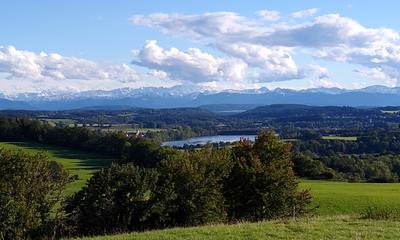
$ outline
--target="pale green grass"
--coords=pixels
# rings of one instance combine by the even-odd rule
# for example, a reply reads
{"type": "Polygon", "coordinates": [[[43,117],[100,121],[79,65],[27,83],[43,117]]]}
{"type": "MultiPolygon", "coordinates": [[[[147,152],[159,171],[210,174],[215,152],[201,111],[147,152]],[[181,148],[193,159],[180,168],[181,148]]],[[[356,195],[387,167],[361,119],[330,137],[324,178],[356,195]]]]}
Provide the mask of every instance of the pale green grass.
{"type": "Polygon", "coordinates": [[[305,180],[300,183],[300,187],[304,189],[311,189],[311,193],[314,199],[312,206],[316,207],[316,213],[319,215],[358,214],[368,206],[372,206],[388,208],[400,208],[400,183],[349,183],[345,182],[323,181],[305,180]]]}
{"type": "Polygon", "coordinates": [[[353,217],[345,216],[337,216],[335,217],[322,217],[307,219],[303,219],[284,221],[274,221],[254,223],[246,223],[231,225],[219,225],[185,228],[179,228],[118,235],[89,238],[82,238],[89,240],[136,240],[159,239],[169,240],[170,239],[219,239],[258,239],[262,240],[293,239],[316,240],[325,239],[333,239],[337,240],[348,239],[368,239],[372,240],[381,239],[400,239],[400,222],[390,221],[379,221],[361,220],[353,217]]]}
{"type": "Polygon", "coordinates": [[[356,141],[357,139],[357,137],[353,136],[347,137],[335,136],[332,135],[328,136],[323,136],[322,139],[325,140],[336,140],[351,141],[356,141]]]}
{"type": "Polygon", "coordinates": [[[44,151],[49,155],[50,159],[56,161],[60,163],[68,170],[71,175],[78,175],[78,180],[70,184],[67,188],[67,193],[75,192],[81,189],[89,178],[93,175],[93,173],[103,167],[111,164],[114,159],[95,154],[74,150],[67,148],[58,147],[35,143],[21,142],[0,142],[0,147],[8,149],[18,149],[33,153],[37,152],[44,151]]]}

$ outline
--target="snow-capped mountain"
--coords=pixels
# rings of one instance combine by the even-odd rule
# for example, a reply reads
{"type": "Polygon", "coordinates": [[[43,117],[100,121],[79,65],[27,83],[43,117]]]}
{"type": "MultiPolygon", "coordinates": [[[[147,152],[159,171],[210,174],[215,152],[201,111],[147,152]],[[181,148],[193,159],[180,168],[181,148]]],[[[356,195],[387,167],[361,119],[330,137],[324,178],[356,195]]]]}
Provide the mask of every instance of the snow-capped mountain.
{"type": "Polygon", "coordinates": [[[169,88],[148,87],[135,89],[129,88],[123,88],[111,90],[95,90],[78,92],[64,91],[45,91],[37,93],[22,93],[11,95],[0,93],[0,99],[5,100],[0,102],[0,109],[45,109],[49,110],[68,109],[87,107],[100,106],[112,108],[112,106],[140,107],[155,108],[190,107],[213,104],[254,104],[263,105],[285,103],[292,103],[314,105],[336,105],[359,106],[377,106],[400,105],[400,87],[394,88],[382,86],[371,86],[366,88],[353,90],[334,88],[318,88],[302,90],[283,89],[279,88],[272,90],[266,88],[243,90],[228,90],[220,92],[210,91],[197,86],[177,86],[169,88]]]}

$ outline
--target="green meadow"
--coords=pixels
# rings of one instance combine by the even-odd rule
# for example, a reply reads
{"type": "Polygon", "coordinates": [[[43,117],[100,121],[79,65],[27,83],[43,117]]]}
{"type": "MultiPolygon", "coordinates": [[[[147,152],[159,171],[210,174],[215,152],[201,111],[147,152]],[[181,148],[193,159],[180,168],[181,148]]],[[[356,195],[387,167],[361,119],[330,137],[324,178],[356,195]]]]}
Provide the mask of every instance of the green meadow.
{"type": "Polygon", "coordinates": [[[71,183],[67,188],[67,193],[75,192],[82,188],[86,182],[92,175],[96,171],[102,167],[110,165],[113,159],[99,155],[74,150],[66,148],[47,145],[35,143],[23,142],[0,142],[0,147],[8,149],[21,150],[26,151],[32,153],[43,151],[47,153],[50,159],[56,161],[60,163],[68,170],[71,175],[77,175],[79,179],[71,183]]]}
{"type": "Polygon", "coordinates": [[[400,183],[354,183],[331,181],[304,180],[300,183],[300,187],[304,189],[310,189],[313,197],[313,201],[312,208],[314,208],[317,215],[327,216],[328,215],[357,215],[369,206],[373,206],[381,208],[400,208],[400,183]]]}

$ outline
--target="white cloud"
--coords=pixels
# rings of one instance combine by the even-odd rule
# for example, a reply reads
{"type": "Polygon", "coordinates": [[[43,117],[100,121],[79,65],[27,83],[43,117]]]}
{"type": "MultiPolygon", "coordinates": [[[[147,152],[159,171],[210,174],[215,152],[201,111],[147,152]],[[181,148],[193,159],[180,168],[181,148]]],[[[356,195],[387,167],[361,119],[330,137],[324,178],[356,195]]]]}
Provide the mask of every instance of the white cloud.
{"type": "Polygon", "coordinates": [[[257,68],[261,72],[258,79],[255,80],[258,82],[263,82],[278,81],[302,78],[303,74],[294,61],[292,57],[292,49],[285,47],[266,47],[261,45],[248,43],[232,43],[230,44],[217,44],[216,46],[218,49],[231,56],[241,59],[253,68],[257,68]]]}
{"type": "Polygon", "coordinates": [[[102,65],[92,61],[70,57],[64,57],[55,53],[50,54],[44,53],[37,54],[33,52],[18,50],[12,46],[0,47],[0,72],[5,73],[8,79],[19,78],[25,78],[38,81],[49,80],[109,80],[123,82],[134,82],[139,80],[138,74],[129,66],[125,64],[102,65]]]}
{"type": "Polygon", "coordinates": [[[310,76],[314,76],[318,79],[326,79],[330,77],[330,73],[328,69],[319,65],[315,63],[310,63],[306,68],[309,75],[310,76]]]}
{"type": "Polygon", "coordinates": [[[311,8],[309,9],[308,9],[300,11],[295,12],[291,14],[291,17],[294,18],[305,18],[310,17],[314,15],[318,12],[318,9],[316,8],[311,8]]]}
{"type": "Polygon", "coordinates": [[[163,33],[188,37],[197,40],[209,40],[215,43],[215,40],[238,41],[243,40],[244,37],[248,38],[252,38],[259,35],[260,32],[269,31],[269,27],[264,29],[261,25],[245,17],[233,12],[215,12],[213,13],[208,13],[193,15],[171,14],[159,13],[147,15],[135,15],[130,20],[131,23],[137,25],[141,25],[160,29],[163,33]]]}
{"type": "Polygon", "coordinates": [[[310,80],[310,87],[313,88],[344,88],[338,83],[330,80],[324,79],[318,79],[314,80],[310,80]]]}
{"type": "Polygon", "coordinates": [[[264,20],[267,21],[276,21],[280,19],[280,13],[278,11],[264,10],[260,10],[262,11],[258,11],[257,14],[259,16],[264,20]]]}
{"type": "Polygon", "coordinates": [[[218,81],[222,80],[239,81],[244,79],[247,66],[243,61],[231,58],[217,58],[196,48],[191,48],[184,52],[183,52],[178,49],[173,47],[168,50],[164,50],[162,47],[158,46],[156,41],[152,40],[147,42],[143,49],[137,52],[136,59],[132,62],[135,64],[159,71],[167,73],[169,77],[175,80],[181,80],[194,83],[218,81]]]}
{"type": "Polygon", "coordinates": [[[381,81],[385,84],[392,86],[396,86],[396,79],[391,76],[391,74],[389,74],[381,68],[366,68],[364,69],[355,69],[354,72],[366,78],[375,80],[380,81],[381,81]]]}
{"type": "MultiPolygon", "coordinates": [[[[265,71],[269,74],[269,70],[277,72],[276,78],[283,77],[279,80],[290,80],[301,76],[302,71],[307,72],[307,69],[299,69],[292,57],[293,49],[305,49],[310,52],[312,57],[332,61],[339,61],[363,66],[369,68],[379,68],[391,79],[400,80],[400,37],[398,32],[387,28],[369,28],[362,25],[351,18],[343,17],[338,14],[329,14],[316,17],[310,21],[303,23],[297,23],[295,18],[309,17],[317,12],[317,9],[309,9],[291,14],[292,21],[275,23],[261,22],[230,12],[221,12],[192,15],[166,14],[153,14],[145,16],[136,16],[132,17],[132,23],[158,28],[164,33],[188,37],[194,40],[210,44],[230,56],[241,59],[248,64],[248,68],[262,68],[261,72],[254,74],[260,76],[265,76],[265,71]],[[288,72],[295,73],[297,68],[297,74],[283,74],[288,72]]],[[[268,12],[263,13],[268,17],[268,12]]],[[[307,78],[307,74],[302,74],[307,78]]]]}

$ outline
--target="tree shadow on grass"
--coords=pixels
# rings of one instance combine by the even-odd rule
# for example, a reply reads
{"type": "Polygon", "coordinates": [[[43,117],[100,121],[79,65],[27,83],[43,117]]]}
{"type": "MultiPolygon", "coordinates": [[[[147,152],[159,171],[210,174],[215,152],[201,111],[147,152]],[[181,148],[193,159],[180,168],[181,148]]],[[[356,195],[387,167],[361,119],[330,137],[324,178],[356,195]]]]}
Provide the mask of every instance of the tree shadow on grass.
{"type": "Polygon", "coordinates": [[[79,169],[96,170],[111,165],[112,162],[116,162],[118,160],[107,156],[86,152],[65,147],[61,147],[43,144],[38,143],[26,142],[10,142],[10,144],[26,149],[36,151],[43,151],[49,153],[50,159],[57,160],[61,163],[68,162],[76,166],[77,167],[68,167],[69,170],[81,170],[79,169]]]}

